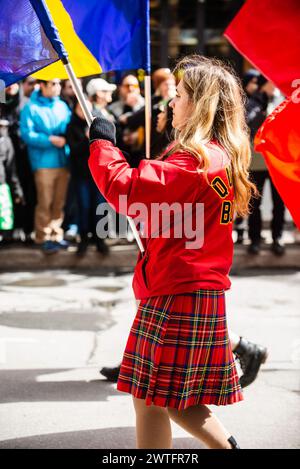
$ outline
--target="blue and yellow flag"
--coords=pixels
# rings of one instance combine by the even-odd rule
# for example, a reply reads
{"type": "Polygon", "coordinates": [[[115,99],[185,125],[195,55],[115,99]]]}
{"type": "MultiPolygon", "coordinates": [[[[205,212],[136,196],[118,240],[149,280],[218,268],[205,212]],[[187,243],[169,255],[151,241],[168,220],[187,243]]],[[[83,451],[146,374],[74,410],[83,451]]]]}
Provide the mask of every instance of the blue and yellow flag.
{"type": "Polygon", "coordinates": [[[17,0],[0,0],[0,6],[2,13],[0,20],[0,79],[4,80],[6,86],[36,72],[34,76],[40,79],[49,80],[55,78],[68,78],[60,59],[68,56],[77,76],[81,77],[113,70],[121,70],[142,68],[149,71],[150,67],[149,0],[17,0]]]}
{"type": "Polygon", "coordinates": [[[46,6],[42,0],[21,0],[17,2],[14,0],[0,0],[0,7],[1,11],[0,22],[0,89],[22,79],[26,76],[66,56],[66,52],[59,38],[55,25],[49,20],[49,13],[46,6]],[[43,26],[40,24],[43,20],[43,26]]]}

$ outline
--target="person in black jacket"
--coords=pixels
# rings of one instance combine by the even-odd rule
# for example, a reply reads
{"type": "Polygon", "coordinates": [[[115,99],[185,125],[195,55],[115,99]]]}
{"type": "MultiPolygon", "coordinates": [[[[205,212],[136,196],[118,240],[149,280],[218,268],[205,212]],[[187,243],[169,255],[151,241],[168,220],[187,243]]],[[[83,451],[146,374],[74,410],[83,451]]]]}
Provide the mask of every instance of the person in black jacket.
{"type": "Polygon", "coordinates": [[[26,203],[17,205],[14,201],[14,238],[30,244],[32,243],[31,235],[34,229],[34,213],[36,202],[36,193],[33,174],[29,162],[26,145],[20,138],[20,112],[26,101],[28,101],[36,82],[32,77],[28,77],[21,82],[13,84],[6,88],[5,93],[5,103],[0,104],[0,119],[9,121],[8,133],[12,143],[14,151],[14,164],[16,169],[16,173],[23,192],[26,203]]]}
{"type": "MultiPolygon", "coordinates": [[[[271,229],[273,242],[271,248],[275,255],[280,255],[284,254],[285,250],[281,240],[283,230],[285,206],[271,179],[262,155],[253,149],[252,154],[252,160],[250,168],[251,172],[252,180],[255,184],[260,194],[262,194],[266,179],[270,179],[273,207],[273,214],[271,222],[271,229]]],[[[257,78],[258,90],[249,97],[246,109],[247,122],[250,129],[250,135],[252,143],[259,128],[267,117],[267,108],[270,101],[273,97],[275,89],[274,85],[262,75],[257,78]]],[[[249,254],[259,254],[260,250],[261,239],[262,221],[260,208],[262,197],[253,197],[250,204],[252,208],[248,220],[248,232],[251,243],[248,250],[249,254]]]]}
{"type": "MultiPolygon", "coordinates": [[[[256,69],[249,68],[242,78],[242,83],[248,103],[249,98],[257,91],[258,85],[257,81],[260,74],[256,69]]],[[[234,221],[234,229],[237,235],[236,244],[243,244],[246,221],[244,217],[237,216],[234,221]]]]}
{"type": "Polygon", "coordinates": [[[6,240],[7,241],[12,232],[14,219],[13,206],[13,202],[18,205],[24,203],[23,192],[17,174],[15,164],[15,157],[13,145],[8,133],[9,121],[2,119],[0,121],[0,230],[2,241],[6,240]]]}
{"type": "MultiPolygon", "coordinates": [[[[79,212],[79,226],[80,242],[77,251],[77,255],[84,255],[88,247],[89,240],[88,235],[92,231],[96,240],[97,251],[104,255],[108,254],[108,248],[103,239],[96,236],[96,224],[101,217],[96,215],[96,210],[97,206],[105,201],[104,197],[100,194],[93,180],[88,167],[89,150],[88,127],[81,108],[78,102],[75,105],[71,120],[68,126],[66,135],[67,141],[70,147],[70,168],[78,200],[79,212]]],[[[90,106],[92,110],[92,104],[87,102],[90,106]]]]}

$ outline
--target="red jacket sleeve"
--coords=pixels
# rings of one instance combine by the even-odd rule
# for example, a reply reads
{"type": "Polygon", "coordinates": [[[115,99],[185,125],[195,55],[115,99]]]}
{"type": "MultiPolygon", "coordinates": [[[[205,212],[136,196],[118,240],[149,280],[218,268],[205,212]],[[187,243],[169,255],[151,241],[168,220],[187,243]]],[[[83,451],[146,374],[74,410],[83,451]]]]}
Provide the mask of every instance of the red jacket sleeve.
{"type": "Polygon", "coordinates": [[[186,153],[176,153],[169,157],[168,161],[150,160],[142,160],[137,168],[131,168],[127,162],[121,151],[110,142],[105,140],[97,140],[91,144],[90,148],[89,167],[94,180],[100,191],[107,201],[114,206],[117,211],[125,215],[128,215],[123,206],[119,206],[119,196],[123,195],[127,196],[127,207],[134,203],[140,202],[146,204],[148,208],[151,203],[160,203],[165,202],[170,204],[174,202],[184,202],[191,199],[191,193],[198,190],[201,183],[202,177],[197,171],[198,163],[194,157],[186,153]]]}

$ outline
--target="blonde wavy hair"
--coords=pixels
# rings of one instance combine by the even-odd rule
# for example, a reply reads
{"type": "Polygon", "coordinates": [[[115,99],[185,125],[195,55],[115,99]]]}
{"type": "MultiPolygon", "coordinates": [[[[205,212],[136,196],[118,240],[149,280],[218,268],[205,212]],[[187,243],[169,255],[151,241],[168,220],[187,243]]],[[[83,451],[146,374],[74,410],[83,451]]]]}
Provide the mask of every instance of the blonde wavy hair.
{"type": "Polygon", "coordinates": [[[225,150],[230,157],[234,191],[234,209],[237,215],[244,216],[249,213],[249,202],[252,194],[256,196],[257,192],[255,185],[249,179],[249,167],[251,156],[249,133],[245,118],[245,95],[239,80],[233,70],[219,60],[196,55],[191,55],[180,60],[175,67],[174,73],[182,83],[193,105],[194,111],[182,129],[174,131],[175,144],[168,154],[178,151],[187,151],[193,154],[201,163],[200,170],[206,173],[210,164],[209,155],[205,145],[214,139],[225,150]]]}

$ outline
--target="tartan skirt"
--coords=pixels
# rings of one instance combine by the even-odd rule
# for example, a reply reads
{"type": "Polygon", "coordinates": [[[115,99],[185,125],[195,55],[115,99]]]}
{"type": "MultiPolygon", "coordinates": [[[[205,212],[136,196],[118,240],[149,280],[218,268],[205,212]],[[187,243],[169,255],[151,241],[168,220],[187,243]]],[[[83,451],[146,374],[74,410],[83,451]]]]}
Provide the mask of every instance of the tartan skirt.
{"type": "Polygon", "coordinates": [[[117,384],[117,390],[132,394],[134,397],[144,399],[146,404],[174,408],[181,410],[199,404],[227,405],[243,400],[243,397],[230,344],[227,326],[224,291],[198,290],[190,293],[159,296],[141,300],[126,345],[117,384]]]}

